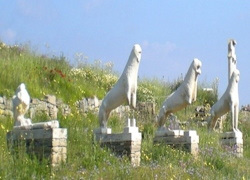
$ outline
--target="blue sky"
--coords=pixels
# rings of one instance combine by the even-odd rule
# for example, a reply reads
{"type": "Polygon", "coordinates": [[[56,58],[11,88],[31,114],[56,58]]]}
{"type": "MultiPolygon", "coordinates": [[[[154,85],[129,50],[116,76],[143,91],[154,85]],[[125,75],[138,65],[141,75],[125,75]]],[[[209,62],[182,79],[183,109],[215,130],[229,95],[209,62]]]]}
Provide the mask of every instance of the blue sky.
{"type": "Polygon", "coordinates": [[[62,53],[73,62],[75,53],[83,53],[88,57],[90,62],[96,59],[100,59],[104,62],[112,61],[114,64],[114,69],[121,73],[125,65],[133,44],[137,43],[142,46],[142,58],[139,71],[139,77],[153,77],[164,78],[170,81],[177,78],[182,74],[185,74],[193,58],[198,58],[203,62],[202,74],[199,78],[199,82],[212,82],[215,78],[219,77],[219,91],[221,96],[226,89],[228,80],[227,43],[228,39],[233,38],[237,41],[236,50],[237,58],[238,62],[237,66],[241,73],[241,78],[239,86],[240,100],[240,105],[250,104],[250,69],[250,46],[249,42],[250,38],[250,1],[216,0],[160,0],[156,1],[108,0],[61,1],[57,0],[16,0],[8,1],[0,0],[0,39],[8,44],[21,44],[30,43],[33,48],[42,53],[58,55],[62,53]]]}

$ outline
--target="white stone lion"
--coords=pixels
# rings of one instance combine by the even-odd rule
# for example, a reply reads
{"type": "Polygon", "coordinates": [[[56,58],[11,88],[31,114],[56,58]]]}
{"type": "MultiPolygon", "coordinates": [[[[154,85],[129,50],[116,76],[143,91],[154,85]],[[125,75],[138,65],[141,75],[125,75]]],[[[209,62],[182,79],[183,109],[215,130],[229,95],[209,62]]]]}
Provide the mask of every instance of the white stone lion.
{"type": "Polygon", "coordinates": [[[167,117],[172,113],[174,113],[184,108],[188,105],[189,105],[194,101],[196,100],[197,94],[197,87],[198,77],[201,73],[201,68],[202,64],[200,60],[196,59],[194,59],[191,64],[182,84],[178,87],[176,91],[169,95],[164,102],[160,110],[158,117],[158,123],[159,129],[164,127],[167,117]]]}
{"type": "Polygon", "coordinates": [[[141,58],[141,54],[142,50],[140,46],[141,45],[135,44],[132,50],[125,68],[122,74],[117,82],[104,98],[101,105],[99,109],[99,119],[100,127],[105,128],[107,128],[107,122],[111,111],[125,102],[129,103],[128,104],[131,108],[135,108],[136,106],[136,102],[137,82],[139,65],[141,58]]]}
{"type": "Polygon", "coordinates": [[[30,97],[26,89],[25,84],[21,83],[18,87],[15,94],[12,99],[13,105],[13,109],[14,119],[15,121],[14,126],[28,126],[32,125],[32,124],[31,120],[24,117],[29,108],[30,101],[30,97]]]}
{"type": "Polygon", "coordinates": [[[59,123],[57,120],[47,121],[49,122],[32,123],[31,119],[27,118],[24,117],[24,116],[27,112],[29,109],[30,101],[30,97],[26,89],[25,84],[24,85],[23,83],[19,85],[16,91],[16,94],[14,95],[12,100],[13,104],[13,111],[15,123],[14,124],[14,129],[42,129],[57,128],[59,127],[59,123]]]}
{"type": "Polygon", "coordinates": [[[238,131],[238,122],[239,104],[238,85],[238,84],[240,77],[240,73],[238,69],[235,69],[231,77],[227,88],[225,92],[222,96],[212,107],[210,111],[211,116],[209,117],[208,122],[208,128],[214,130],[218,119],[219,118],[228,112],[231,111],[232,125],[232,130],[234,131],[238,131]]]}

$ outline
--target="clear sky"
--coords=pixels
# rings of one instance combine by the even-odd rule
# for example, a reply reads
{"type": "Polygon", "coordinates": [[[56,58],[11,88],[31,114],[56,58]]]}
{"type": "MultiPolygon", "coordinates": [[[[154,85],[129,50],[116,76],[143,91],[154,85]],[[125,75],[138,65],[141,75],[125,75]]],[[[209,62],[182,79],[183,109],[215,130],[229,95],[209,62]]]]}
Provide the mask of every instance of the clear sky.
{"type": "Polygon", "coordinates": [[[114,69],[121,73],[125,65],[134,44],[137,43],[142,46],[142,58],[139,71],[139,77],[163,77],[167,80],[173,80],[178,78],[182,74],[186,74],[188,68],[193,58],[198,58],[203,62],[202,74],[199,78],[199,82],[212,82],[215,78],[219,77],[219,91],[221,97],[227,86],[228,78],[227,42],[231,37],[237,41],[236,50],[237,58],[238,62],[237,66],[241,73],[241,77],[239,85],[240,103],[242,105],[250,104],[250,46],[249,42],[250,38],[250,1],[244,0],[239,1],[233,0],[160,0],[156,1],[148,0],[125,0],[75,0],[69,1],[53,0],[0,0],[0,39],[8,44],[23,44],[28,43],[39,52],[58,55],[62,53],[71,61],[73,61],[75,53],[83,53],[88,56],[90,62],[96,59],[100,59],[104,62],[111,61],[114,63],[114,69]]]}

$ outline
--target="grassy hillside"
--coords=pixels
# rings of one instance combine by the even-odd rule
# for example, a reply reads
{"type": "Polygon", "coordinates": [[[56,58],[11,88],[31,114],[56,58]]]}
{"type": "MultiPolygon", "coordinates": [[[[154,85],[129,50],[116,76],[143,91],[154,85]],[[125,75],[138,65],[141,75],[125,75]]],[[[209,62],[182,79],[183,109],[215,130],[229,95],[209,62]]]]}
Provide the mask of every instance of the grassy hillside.
{"type": "Polygon", "coordinates": [[[100,99],[118,78],[114,75],[109,73],[111,70],[106,67],[101,67],[88,64],[80,65],[76,68],[72,68],[63,56],[50,58],[43,55],[36,55],[29,50],[29,48],[24,46],[8,46],[0,42],[0,64],[1,70],[0,75],[1,79],[0,86],[0,94],[10,96],[14,94],[15,90],[20,83],[25,82],[31,97],[42,97],[46,94],[54,94],[58,97],[63,99],[65,102],[72,101],[74,102],[83,96],[88,97],[95,95],[97,95],[100,99]]]}
{"type": "MultiPolygon", "coordinates": [[[[79,63],[77,67],[72,68],[64,57],[48,57],[34,54],[28,47],[22,46],[7,46],[0,42],[0,95],[13,96],[16,88],[21,82],[25,83],[29,92],[31,97],[41,98],[46,94],[54,94],[72,107],[72,114],[64,118],[60,113],[58,118],[62,127],[68,128],[68,158],[66,163],[59,167],[52,170],[45,160],[42,162],[28,156],[20,149],[18,157],[13,157],[9,152],[6,146],[6,132],[11,130],[13,125],[13,119],[9,118],[0,118],[0,179],[118,179],[250,179],[250,115],[243,113],[240,114],[240,122],[239,126],[243,133],[244,143],[244,158],[237,158],[232,155],[221,148],[218,141],[218,133],[209,133],[206,128],[198,125],[197,121],[202,119],[195,118],[194,113],[194,108],[199,105],[213,104],[216,99],[216,95],[202,91],[202,84],[199,88],[197,102],[185,109],[177,113],[178,119],[191,122],[183,128],[197,130],[200,140],[200,151],[199,156],[195,158],[185,152],[161,145],[153,145],[153,139],[156,128],[154,117],[148,117],[140,118],[141,116],[137,114],[137,120],[140,130],[143,134],[142,148],[141,153],[141,166],[135,168],[131,166],[127,158],[117,158],[107,149],[100,148],[99,144],[93,141],[93,131],[98,125],[98,120],[96,115],[92,113],[82,115],[76,112],[73,107],[74,102],[84,97],[97,96],[101,99],[117,80],[118,76],[113,72],[110,64],[105,65],[98,62],[94,64],[83,63],[79,63]]],[[[158,79],[140,79],[138,91],[138,101],[152,101],[157,103],[157,110],[168,94],[175,90],[179,83],[178,79],[172,82],[164,82],[158,79]]],[[[109,121],[109,126],[117,130],[122,130],[125,119],[113,115],[109,121]]],[[[229,122],[224,123],[226,129],[229,122]]]]}

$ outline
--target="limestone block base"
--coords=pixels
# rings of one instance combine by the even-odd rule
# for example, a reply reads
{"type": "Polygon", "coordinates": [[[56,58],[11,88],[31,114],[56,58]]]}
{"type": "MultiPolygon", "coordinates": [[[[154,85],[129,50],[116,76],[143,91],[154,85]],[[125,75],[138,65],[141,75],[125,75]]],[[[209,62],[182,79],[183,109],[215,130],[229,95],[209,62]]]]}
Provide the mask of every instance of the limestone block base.
{"type": "Polygon", "coordinates": [[[155,135],[154,142],[155,143],[161,143],[172,146],[172,147],[176,148],[180,148],[194,155],[198,155],[199,148],[198,143],[199,145],[199,136],[198,136],[196,131],[192,130],[185,130],[187,131],[181,130],[170,130],[166,128],[160,128],[162,129],[158,129],[155,135]]]}
{"type": "Polygon", "coordinates": [[[24,148],[27,153],[31,155],[35,155],[38,159],[42,160],[44,158],[49,159],[50,162],[52,166],[56,166],[60,164],[62,162],[66,162],[67,154],[67,129],[61,128],[55,128],[51,129],[32,129],[28,130],[16,129],[7,133],[7,143],[8,147],[11,151],[15,153],[18,149],[23,148],[24,148]]]}
{"type": "Polygon", "coordinates": [[[226,132],[222,134],[221,133],[220,142],[221,144],[224,148],[238,157],[243,157],[243,143],[242,132],[238,131],[236,132],[226,132]]]}
{"type": "Polygon", "coordinates": [[[129,118],[127,125],[124,129],[123,133],[115,134],[111,134],[111,129],[109,128],[100,128],[94,131],[94,134],[96,141],[100,142],[101,146],[110,148],[117,156],[124,156],[124,155],[128,156],[133,166],[139,166],[140,164],[140,160],[141,154],[140,149],[141,151],[141,141],[142,137],[140,132],[139,134],[138,128],[135,123],[136,123],[134,119],[133,119],[131,124],[130,121],[131,121],[129,118]]]}

